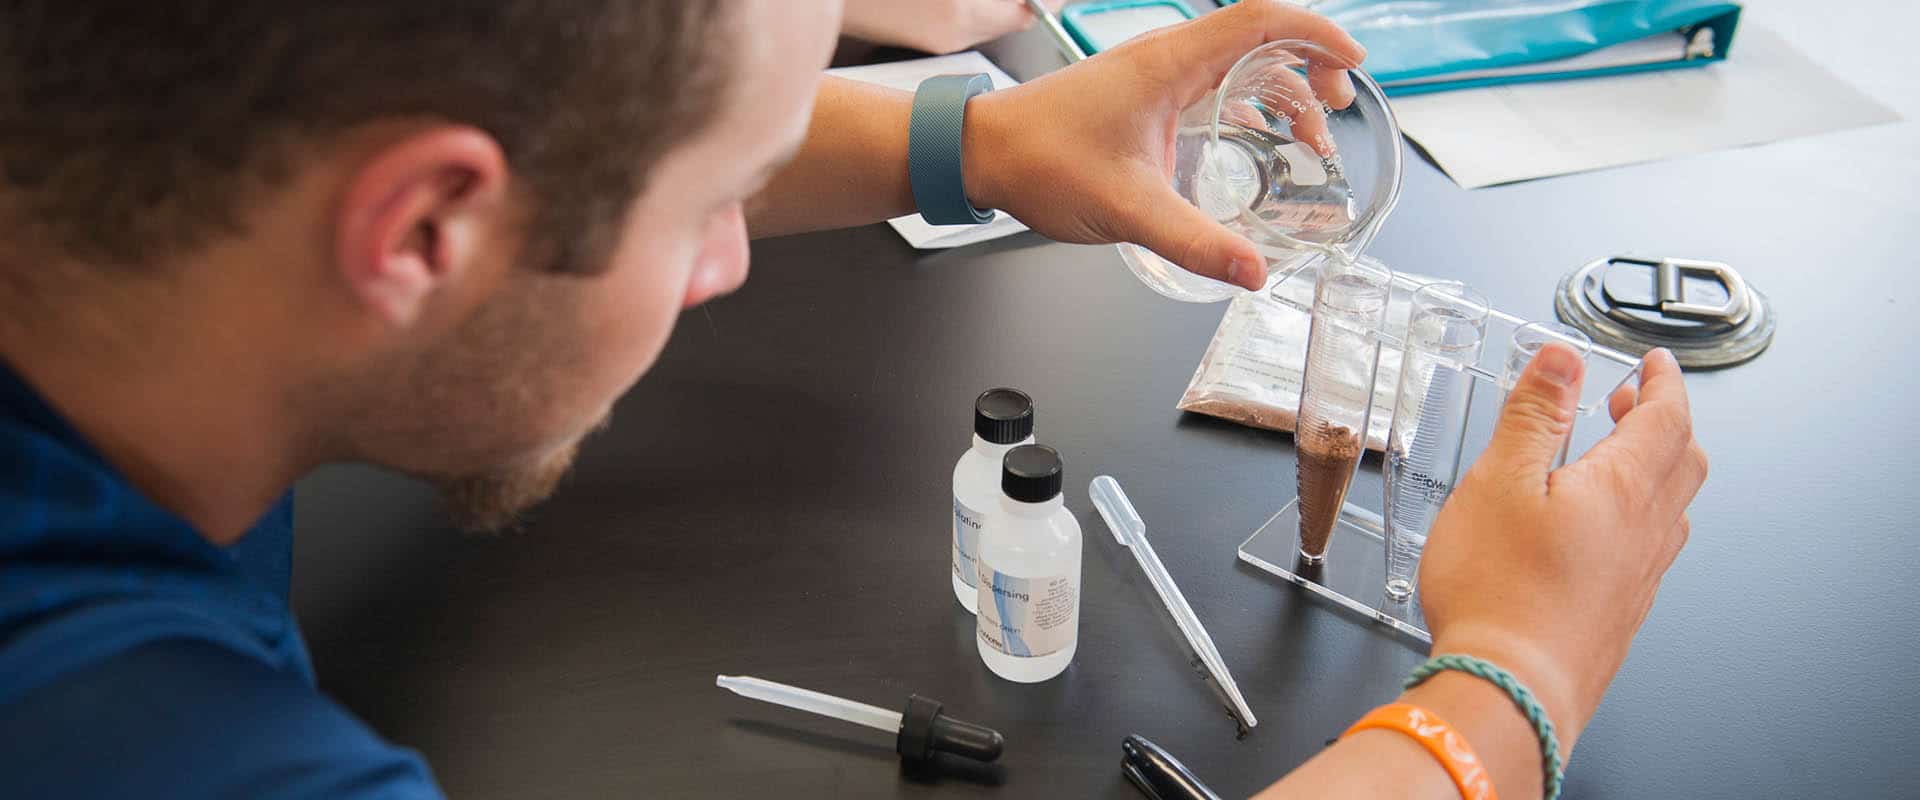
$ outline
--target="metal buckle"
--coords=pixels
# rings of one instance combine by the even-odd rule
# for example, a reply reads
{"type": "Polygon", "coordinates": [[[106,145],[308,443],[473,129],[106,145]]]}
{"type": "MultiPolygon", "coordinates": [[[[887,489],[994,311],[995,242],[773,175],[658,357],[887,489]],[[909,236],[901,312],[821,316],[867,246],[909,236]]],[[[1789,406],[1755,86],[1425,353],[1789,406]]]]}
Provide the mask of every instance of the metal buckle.
{"type": "Polygon", "coordinates": [[[1656,311],[1664,317],[1739,326],[1751,314],[1750,293],[1744,281],[1736,271],[1725,263],[1700,260],[1667,258],[1656,261],[1618,256],[1605,260],[1608,271],[1617,264],[1651,268],[1653,284],[1649,301],[1619,296],[1602,276],[1602,293],[1609,303],[1617,307],[1656,311]],[[1716,305],[1688,302],[1683,279],[1687,274],[1713,278],[1726,289],[1727,301],[1716,305]]]}
{"type": "Polygon", "coordinates": [[[1741,363],[1760,354],[1771,344],[1777,322],[1768,300],[1725,263],[1683,259],[1643,259],[1619,256],[1594,260],[1564,275],[1555,293],[1554,306],[1557,318],[1588,333],[1598,343],[1630,353],[1642,353],[1654,346],[1672,349],[1682,366],[1690,368],[1719,368],[1741,363]],[[1628,266],[1649,270],[1649,283],[1639,284],[1617,267],[1628,266]],[[1725,301],[1699,303],[1716,287],[1726,289],[1725,301]],[[1688,295],[1689,277],[1695,294],[1691,300],[1688,295]]]}

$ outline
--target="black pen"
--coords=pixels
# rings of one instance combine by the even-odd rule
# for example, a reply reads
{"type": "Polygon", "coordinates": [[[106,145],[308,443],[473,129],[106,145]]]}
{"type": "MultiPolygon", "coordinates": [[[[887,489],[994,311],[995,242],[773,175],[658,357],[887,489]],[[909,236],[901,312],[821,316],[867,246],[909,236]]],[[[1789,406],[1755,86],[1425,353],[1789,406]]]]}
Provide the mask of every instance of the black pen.
{"type": "Polygon", "coordinates": [[[1122,772],[1135,787],[1152,800],[1220,800],[1219,796],[1204,784],[1173,756],[1149,740],[1137,735],[1130,735],[1123,742],[1122,772]]]}

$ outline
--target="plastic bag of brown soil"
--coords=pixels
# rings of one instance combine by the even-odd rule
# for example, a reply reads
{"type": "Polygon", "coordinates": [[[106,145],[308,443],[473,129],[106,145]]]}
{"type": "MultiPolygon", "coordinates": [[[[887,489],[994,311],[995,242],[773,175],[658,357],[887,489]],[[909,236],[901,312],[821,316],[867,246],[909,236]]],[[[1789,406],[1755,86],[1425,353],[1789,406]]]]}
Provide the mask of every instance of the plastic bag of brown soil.
{"type": "MultiPolygon", "coordinates": [[[[1263,429],[1290,432],[1294,430],[1311,315],[1261,293],[1243,293],[1231,301],[1177,408],[1263,429]]],[[[1398,348],[1382,347],[1366,441],[1369,450],[1383,451],[1387,437],[1402,354],[1398,348]]],[[[1388,332],[1397,338],[1403,336],[1411,297],[1397,281],[1387,314],[1388,332]]],[[[1289,297],[1311,306],[1313,286],[1307,281],[1288,281],[1279,287],[1289,297]]],[[[1421,284],[1431,279],[1411,275],[1421,284]]]]}

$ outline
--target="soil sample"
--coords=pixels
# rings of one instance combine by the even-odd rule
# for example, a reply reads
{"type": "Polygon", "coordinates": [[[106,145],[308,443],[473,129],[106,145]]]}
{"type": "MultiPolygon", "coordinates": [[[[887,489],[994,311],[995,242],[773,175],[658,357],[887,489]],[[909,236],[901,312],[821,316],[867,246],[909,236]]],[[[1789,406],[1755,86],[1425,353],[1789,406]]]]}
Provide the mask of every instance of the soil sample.
{"type": "Polygon", "coordinates": [[[1306,420],[1296,435],[1298,474],[1298,511],[1300,519],[1299,535],[1301,554],[1311,563],[1319,563],[1324,558],[1351,480],[1363,451],[1360,435],[1354,429],[1317,420],[1306,420]]]}

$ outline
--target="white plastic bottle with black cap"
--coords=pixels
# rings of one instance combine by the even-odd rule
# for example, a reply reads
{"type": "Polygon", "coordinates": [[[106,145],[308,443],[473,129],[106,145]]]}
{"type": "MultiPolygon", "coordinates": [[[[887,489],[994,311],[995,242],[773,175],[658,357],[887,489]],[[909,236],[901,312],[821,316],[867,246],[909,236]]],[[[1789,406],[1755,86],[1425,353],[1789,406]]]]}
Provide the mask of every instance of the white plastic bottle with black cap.
{"type": "Polygon", "coordinates": [[[1030,683],[1048,680],[1066,670],[1077,649],[1083,535],[1077,520],[1064,506],[1062,495],[1063,464],[1057,451],[1042,445],[1023,445],[1009,450],[1003,461],[1001,505],[992,525],[981,538],[976,643],[983,662],[996,674],[1011,681],[1030,683]]]}
{"type": "Polygon", "coordinates": [[[990,526],[1000,503],[1002,458],[1012,447],[1033,442],[1033,405],[1030,396],[1015,389],[997,388],[983,393],[976,399],[972,447],[958,459],[953,474],[953,525],[950,539],[952,587],[957,600],[970,614],[976,611],[978,542],[981,531],[990,526]]]}

